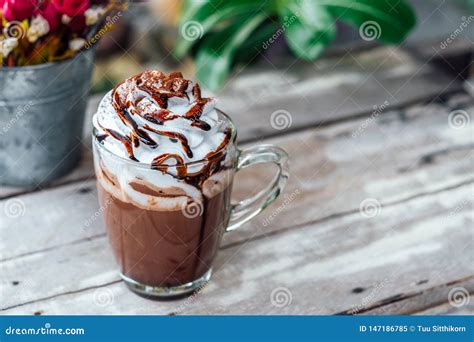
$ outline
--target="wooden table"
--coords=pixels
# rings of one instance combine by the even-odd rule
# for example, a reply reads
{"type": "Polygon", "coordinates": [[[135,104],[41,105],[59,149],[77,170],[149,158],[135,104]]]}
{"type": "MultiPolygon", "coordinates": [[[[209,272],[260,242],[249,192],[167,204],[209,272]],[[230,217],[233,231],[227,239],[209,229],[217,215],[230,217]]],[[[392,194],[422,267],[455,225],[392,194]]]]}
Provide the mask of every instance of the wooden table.
{"type": "MultiPolygon", "coordinates": [[[[243,147],[261,143],[273,143],[286,149],[291,157],[291,177],[286,190],[279,200],[241,230],[226,234],[216,263],[213,279],[202,291],[186,299],[162,302],[148,300],[131,293],[120,279],[107,240],[98,205],[90,152],[90,124],[78,146],[84,150],[84,159],[75,171],[52,185],[35,191],[2,187],[0,204],[2,216],[0,224],[0,309],[3,314],[414,314],[460,314],[473,312],[474,302],[468,294],[474,292],[473,247],[473,184],[474,146],[473,127],[474,99],[463,90],[463,84],[437,65],[418,59],[406,50],[384,47],[363,51],[349,51],[312,63],[291,62],[281,69],[271,65],[239,73],[226,86],[220,98],[220,107],[233,116],[239,129],[239,139],[243,147]],[[269,117],[277,110],[289,111],[292,125],[279,131],[271,126],[269,117]],[[469,121],[459,127],[449,120],[456,109],[465,112],[469,121]],[[452,299],[457,292],[463,301],[452,299]],[[271,217],[270,224],[263,223],[271,217]]],[[[236,198],[255,192],[272,170],[256,167],[238,176],[235,186],[236,198]]],[[[92,97],[90,103],[89,117],[96,107],[98,98],[92,97]]]]}

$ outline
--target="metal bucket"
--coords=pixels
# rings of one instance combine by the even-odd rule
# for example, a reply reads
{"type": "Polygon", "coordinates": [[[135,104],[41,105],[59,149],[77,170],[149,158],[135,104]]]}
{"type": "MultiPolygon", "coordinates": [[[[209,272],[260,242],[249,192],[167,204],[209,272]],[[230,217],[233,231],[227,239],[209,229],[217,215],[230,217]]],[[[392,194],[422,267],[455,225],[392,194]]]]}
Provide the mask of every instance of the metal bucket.
{"type": "Polygon", "coordinates": [[[69,60],[61,62],[32,66],[8,68],[0,68],[0,184],[33,187],[47,183],[69,172],[80,161],[83,126],[88,94],[93,66],[94,49],[90,49],[69,60]]]}

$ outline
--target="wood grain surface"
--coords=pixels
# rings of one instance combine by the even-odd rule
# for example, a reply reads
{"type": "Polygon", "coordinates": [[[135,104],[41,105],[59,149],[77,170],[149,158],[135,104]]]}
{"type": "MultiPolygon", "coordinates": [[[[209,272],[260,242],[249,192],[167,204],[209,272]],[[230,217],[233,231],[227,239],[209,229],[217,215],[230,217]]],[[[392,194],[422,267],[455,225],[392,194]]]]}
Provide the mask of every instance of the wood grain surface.
{"type": "MultiPolygon", "coordinates": [[[[473,197],[474,185],[474,99],[462,90],[462,83],[429,62],[423,62],[402,49],[384,47],[365,52],[351,51],[312,63],[295,63],[286,68],[249,69],[234,76],[220,95],[220,107],[233,116],[239,129],[239,141],[242,148],[262,143],[276,144],[288,151],[291,159],[291,177],[284,194],[258,217],[241,229],[225,235],[210,283],[198,293],[182,300],[161,302],[147,300],[131,293],[120,279],[106,236],[97,199],[90,147],[91,124],[86,124],[84,140],[79,142],[84,152],[81,163],[72,173],[52,184],[34,189],[0,187],[0,314],[159,314],[170,315],[205,314],[472,314],[474,286],[474,209],[473,197]],[[282,129],[272,120],[273,113],[283,113],[288,120],[282,129]],[[463,301],[453,298],[453,293],[461,293],[463,301]]],[[[239,172],[234,183],[234,199],[240,199],[257,192],[273,176],[274,168],[261,166],[239,172]]],[[[100,96],[90,98],[87,123],[96,109],[100,96]]]]}
{"type": "MultiPolygon", "coordinates": [[[[292,155],[292,178],[284,196],[242,231],[227,234],[217,262],[214,279],[193,304],[188,304],[178,313],[224,313],[231,307],[233,313],[356,313],[374,310],[374,303],[392,298],[395,290],[400,298],[414,290],[421,291],[469,276],[472,263],[472,239],[472,199],[468,196],[473,191],[471,126],[456,130],[448,124],[448,114],[452,107],[472,112],[473,101],[466,95],[452,96],[445,104],[420,104],[367,119],[358,119],[321,128],[310,129],[265,140],[281,146],[292,155]],[[295,304],[281,308],[268,301],[271,292],[280,287],[290,289],[295,304]],[[365,199],[373,199],[379,212],[375,218],[365,217],[359,210],[365,199]]],[[[31,312],[60,313],[127,313],[131,314],[172,313],[186,301],[155,304],[131,294],[119,280],[100,218],[93,179],[15,197],[24,204],[23,216],[1,220],[2,248],[2,308],[7,313],[31,312]],[[112,294],[115,304],[110,306],[92,305],[95,298],[112,294]]],[[[261,170],[254,170],[239,178],[237,196],[254,191],[256,182],[267,177],[261,170]]],[[[434,305],[447,299],[428,296],[434,305]]],[[[4,210],[12,198],[1,201],[4,210]]]]}

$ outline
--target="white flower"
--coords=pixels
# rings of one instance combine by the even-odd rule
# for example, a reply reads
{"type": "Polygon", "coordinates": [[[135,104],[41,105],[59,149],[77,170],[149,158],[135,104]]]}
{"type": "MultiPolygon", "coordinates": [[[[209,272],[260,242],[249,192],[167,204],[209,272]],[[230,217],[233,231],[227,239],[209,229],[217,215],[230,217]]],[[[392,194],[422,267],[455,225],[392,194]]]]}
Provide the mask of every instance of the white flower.
{"type": "Polygon", "coordinates": [[[0,40],[0,52],[5,59],[9,54],[10,54],[12,50],[18,46],[18,39],[16,38],[7,38],[3,40],[0,40]]]}
{"type": "Polygon", "coordinates": [[[86,19],[86,24],[87,26],[91,26],[97,23],[105,13],[105,8],[100,6],[94,6],[86,10],[84,14],[86,19]]]}
{"type": "Polygon", "coordinates": [[[50,29],[48,21],[44,19],[40,14],[32,19],[30,26],[27,33],[27,37],[29,42],[32,43],[36,42],[39,38],[49,33],[50,29]]]}
{"type": "Polygon", "coordinates": [[[62,23],[66,25],[67,25],[71,22],[72,18],[65,14],[63,14],[61,18],[62,23]]]}
{"type": "Polygon", "coordinates": [[[78,51],[84,47],[86,43],[86,40],[82,38],[73,38],[69,43],[69,48],[75,51],[78,51]]]}

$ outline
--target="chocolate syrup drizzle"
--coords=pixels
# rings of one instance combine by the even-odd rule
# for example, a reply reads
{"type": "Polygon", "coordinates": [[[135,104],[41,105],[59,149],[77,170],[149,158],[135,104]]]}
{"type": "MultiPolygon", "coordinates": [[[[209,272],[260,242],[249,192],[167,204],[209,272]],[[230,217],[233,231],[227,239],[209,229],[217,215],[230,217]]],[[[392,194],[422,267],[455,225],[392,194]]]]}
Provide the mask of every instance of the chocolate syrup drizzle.
{"type": "MultiPolygon", "coordinates": [[[[112,104],[119,118],[131,131],[130,135],[126,136],[108,128],[102,127],[109,136],[121,142],[125,148],[131,160],[138,161],[134,155],[134,147],[137,148],[142,143],[152,148],[158,147],[159,143],[150,136],[149,132],[167,137],[174,142],[179,142],[188,158],[193,158],[193,152],[189,145],[188,140],[183,134],[154,128],[146,124],[139,128],[135,118],[140,117],[151,123],[160,125],[166,122],[180,118],[191,121],[190,125],[208,132],[212,127],[200,118],[207,103],[213,99],[201,97],[201,90],[197,82],[192,89],[192,99],[190,99],[187,91],[190,81],[185,79],[180,72],[173,72],[168,75],[158,71],[147,71],[143,73],[130,78],[118,85],[112,92],[112,104]],[[146,96],[138,97],[133,102],[127,99],[127,87],[124,91],[122,86],[127,84],[134,85],[153,99],[161,107],[152,112],[148,111],[144,112],[138,103],[146,96]],[[182,116],[177,115],[168,109],[168,100],[173,97],[177,97],[195,101],[192,107],[182,116]]],[[[231,129],[226,129],[225,138],[216,151],[208,153],[206,157],[207,163],[198,173],[190,174],[182,157],[177,154],[169,153],[159,155],[151,162],[151,168],[169,173],[169,167],[176,167],[177,177],[195,185],[201,185],[202,181],[221,168],[220,163],[225,155],[224,148],[229,142],[231,138],[231,129]]],[[[103,140],[107,137],[98,137],[103,140]]]]}

